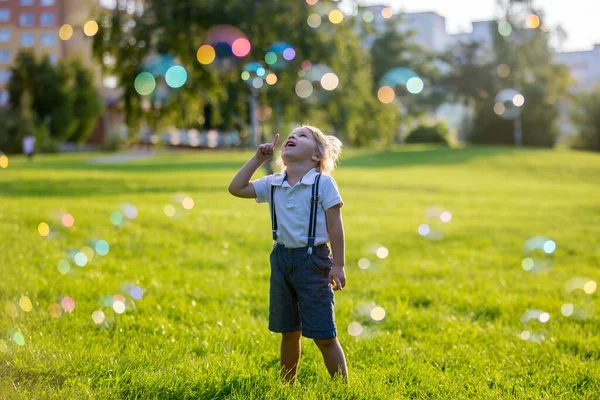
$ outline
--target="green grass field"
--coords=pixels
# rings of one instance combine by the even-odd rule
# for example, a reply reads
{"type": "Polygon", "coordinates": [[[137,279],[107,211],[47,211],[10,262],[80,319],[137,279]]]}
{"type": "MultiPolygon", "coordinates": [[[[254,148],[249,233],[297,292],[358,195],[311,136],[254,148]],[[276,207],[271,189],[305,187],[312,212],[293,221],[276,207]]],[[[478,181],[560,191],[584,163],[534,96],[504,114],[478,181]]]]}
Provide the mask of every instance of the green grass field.
{"type": "Polygon", "coordinates": [[[9,167],[0,171],[0,398],[5,399],[143,399],[149,398],[196,399],[316,399],[493,398],[598,399],[600,395],[600,309],[590,315],[600,293],[589,281],[600,282],[600,155],[588,153],[484,147],[461,150],[411,147],[392,151],[346,150],[334,175],[345,203],[343,217],[346,235],[347,288],[336,294],[336,320],[349,371],[349,385],[331,381],[316,345],[304,337],[297,388],[280,384],[278,373],[280,335],[267,331],[269,272],[269,254],[272,246],[268,205],[231,196],[226,190],[231,178],[253,153],[233,152],[166,153],[155,158],[119,164],[88,164],[88,160],[102,155],[40,155],[31,163],[20,157],[9,157],[9,167]],[[526,272],[521,265],[525,240],[541,235],[556,241],[552,269],[536,273],[526,272]],[[433,242],[416,232],[432,205],[452,212],[452,220],[443,226],[445,238],[433,242]],[[105,256],[96,255],[83,267],[77,266],[67,251],[88,246],[91,239],[106,239],[111,249],[105,256]],[[138,217],[115,226],[109,216],[127,202],[136,206],[138,217]],[[535,320],[524,326],[520,318],[529,309],[541,309],[551,316],[545,324],[535,320]],[[564,317],[560,312],[565,302],[586,308],[587,318],[564,317]],[[590,295],[579,289],[568,293],[564,284],[574,277],[585,277],[590,295]],[[126,301],[126,311],[118,315],[104,298],[122,294],[126,301]],[[173,201],[179,192],[192,198],[195,206],[189,211],[173,201]],[[76,301],[74,311],[55,316],[66,296],[76,301]],[[373,243],[387,247],[390,256],[381,260],[370,250],[373,243]],[[72,213],[75,222],[72,228],[60,227],[60,212],[72,213]],[[377,323],[367,313],[376,305],[386,310],[385,318],[377,323]],[[135,301],[125,289],[128,283],[143,288],[143,297],[135,301]],[[363,334],[351,337],[347,326],[353,322],[361,323],[363,334]],[[538,342],[520,338],[524,329],[546,338],[538,342]],[[37,228],[42,221],[50,225],[51,235],[42,238],[37,228]],[[60,259],[69,259],[70,272],[61,274],[57,266],[60,259]],[[101,310],[106,318],[99,326],[92,320],[92,313],[101,310]],[[357,266],[361,257],[371,260],[368,270],[357,266]],[[177,214],[167,218],[164,209],[170,203],[177,214]]]}

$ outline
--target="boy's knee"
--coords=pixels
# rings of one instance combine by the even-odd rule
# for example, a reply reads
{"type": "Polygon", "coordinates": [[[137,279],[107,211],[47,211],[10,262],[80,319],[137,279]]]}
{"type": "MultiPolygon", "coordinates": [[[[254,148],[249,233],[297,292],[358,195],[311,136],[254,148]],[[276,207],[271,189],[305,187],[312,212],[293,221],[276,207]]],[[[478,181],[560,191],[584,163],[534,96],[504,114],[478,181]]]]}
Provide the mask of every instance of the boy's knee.
{"type": "Polygon", "coordinates": [[[320,348],[326,349],[337,345],[337,338],[330,338],[328,339],[313,339],[316,345],[320,348]]]}
{"type": "Polygon", "coordinates": [[[295,331],[291,332],[283,332],[282,335],[282,340],[287,341],[299,341],[301,337],[301,331],[295,331]]]}

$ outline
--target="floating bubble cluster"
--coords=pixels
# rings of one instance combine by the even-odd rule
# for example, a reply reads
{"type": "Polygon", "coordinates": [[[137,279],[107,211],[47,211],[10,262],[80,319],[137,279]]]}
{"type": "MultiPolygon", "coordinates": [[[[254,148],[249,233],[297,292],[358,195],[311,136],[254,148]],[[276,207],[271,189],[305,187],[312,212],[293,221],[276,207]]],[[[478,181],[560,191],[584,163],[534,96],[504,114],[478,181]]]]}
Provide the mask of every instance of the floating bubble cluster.
{"type": "Polygon", "coordinates": [[[237,27],[230,25],[218,25],[213,27],[206,33],[204,43],[199,47],[196,55],[199,63],[203,65],[213,65],[218,69],[222,71],[227,71],[237,63],[237,59],[244,57],[249,54],[252,46],[246,35],[237,27]]]}
{"type": "Polygon", "coordinates": [[[524,96],[515,89],[508,88],[502,90],[496,95],[495,100],[494,111],[497,115],[506,120],[512,120],[521,115],[521,108],[525,102],[524,96]]]}
{"type": "Polygon", "coordinates": [[[537,237],[532,237],[526,241],[523,247],[523,252],[524,256],[521,263],[523,269],[528,272],[542,272],[551,268],[553,263],[553,254],[556,249],[556,243],[547,237],[537,237]]]}
{"type": "Polygon", "coordinates": [[[417,73],[408,68],[402,67],[397,67],[386,72],[380,80],[377,96],[381,103],[387,104],[393,102],[396,97],[404,97],[407,93],[414,94],[418,94],[422,92],[424,88],[424,83],[417,73]]]}
{"type": "Polygon", "coordinates": [[[452,215],[450,211],[435,206],[427,209],[425,215],[426,222],[420,225],[417,230],[420,235],[430,240],[442,240],[445,236],[445,225],[452,220],[452,215]]]}
{"type": "Polygon", "coordinates": [[[547,335],[547,330],[546,325],[550,319],[550,314],[544,310],[533,309],[525,312],[521,318],[522,330],[520,337],[524,340],[538,343],[544,340],[547,335]]]}
{"type": "Polygon", "coordinates": [[[303,70],[299,72],[300,79],[297,83],[295,89],[297,95],[308,103],[314,105],[321,105],[327,103],[331,98],[330,93],[336,89],[340,83],[338,76],[328,67],[322,64],[312,64],[309,62],[303,62],[302,67],[303,70]]]}
{"type": "Polygon", "coordinates": [[[292,45],[286,42],[282,41],[276,41],[268,48],[265,57],[265,62],[273,69],[277,71],[283,70],[288,66],[290,61],[296,57],[296,52],[292,45]]]}
{"type": "Polygon", "coordinates": [[[565,284],[565,288],[567,295],[568,302],[563,304],[561,308],[561,314],[566,317],[578,320],[591,319],[595,313],[595,305],[591,296],[597,289],[597,284],[595,281],[585,277],[575,277],[568,280],[565,284]]]}
{"type": "Polygon", "coordinates": [[[246,64],[241,75],[242,79],[250,86],[254,87],[255,89],[259,89],[264,86],[265,81],[269,85],[274,85],[277,81],[277,76],[273,73],[267,70],[261,63],[255,62],[251,62],[246,64]]]}

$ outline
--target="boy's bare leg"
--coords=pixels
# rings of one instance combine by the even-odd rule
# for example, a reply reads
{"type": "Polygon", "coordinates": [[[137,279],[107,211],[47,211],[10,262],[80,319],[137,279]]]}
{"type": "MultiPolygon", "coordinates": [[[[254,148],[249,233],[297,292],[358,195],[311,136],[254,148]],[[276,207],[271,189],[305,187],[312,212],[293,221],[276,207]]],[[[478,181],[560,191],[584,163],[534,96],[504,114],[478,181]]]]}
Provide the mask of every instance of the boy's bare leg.
{"type": "Polygon", "coordinates": [[[331,339],[314,339],[314,341],[322,353],[327,368],[332,378],[341,373],[342,378],[344,382],[347,382],[347,370],[345,356],[342,348],[336,337],[331,339]]]}
{"type": "Polygon", "coordinates": [[[292,332],[288,332],[282,333],[281,352],[281,359],[282,377],[286,382],[293,383],[295,380],[298,368],[301,351],[301,331],[296,331],[292,332]]]}

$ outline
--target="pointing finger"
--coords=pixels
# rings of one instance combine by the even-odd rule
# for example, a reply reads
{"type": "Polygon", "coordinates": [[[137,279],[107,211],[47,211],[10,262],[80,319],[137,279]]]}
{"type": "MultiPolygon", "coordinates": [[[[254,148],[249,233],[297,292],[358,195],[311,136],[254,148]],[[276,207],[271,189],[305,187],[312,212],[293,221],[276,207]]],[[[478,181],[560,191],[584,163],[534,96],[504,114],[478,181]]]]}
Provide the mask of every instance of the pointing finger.
{"type": "Polygon", "coordinates": [[[274,149],[278,141],[279,137],[279,133],[276,133],[276,134],[273,140],[272,144],[272,148],[274,149]]]}

